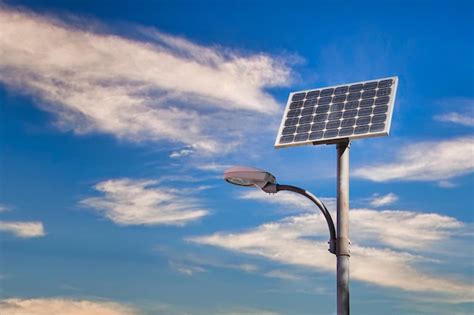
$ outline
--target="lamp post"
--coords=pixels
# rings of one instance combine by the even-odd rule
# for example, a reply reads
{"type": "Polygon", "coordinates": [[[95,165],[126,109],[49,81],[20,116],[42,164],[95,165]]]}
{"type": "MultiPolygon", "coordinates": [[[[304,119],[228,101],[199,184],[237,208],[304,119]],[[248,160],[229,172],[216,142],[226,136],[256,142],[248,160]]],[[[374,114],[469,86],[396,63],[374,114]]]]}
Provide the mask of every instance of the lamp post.
{"type": "Polygon", "coordinates": [[[337,229],[335,229],[332,219],[323,203],[316,197],[306,190],[293,186],[277,184],[274,176],[267,172],[257,169],[245,167],[234,167],[224,172],[224,179],[233,184],[244,186],[256,186],[268,193],[276,193],[282,190],[292,191],[305,196],[316,204],[326,218],[330,232],[329,251],[337,256],[337,315],[350,315],[349,290],[349,265],[350,251],[349,228],[349,154],[350,140],[389,135],[398,82],[397,76],[380,79],[351,83],[290,93],[275,143],[275,148],[281,148],[304,145],[337,144],[337,229]]]}
{"type": "MultiPolygon", "coordinates": [[[[328,225],[330,238],[328,251],[337,256],[337,301],[338,311],[348,312],[349,290],[348,286],[349,276],[348,270],[349,256],[349,242],[347,238],[347,220],[341,220],[338,216],[338,229],[337,233],[331,216],[327,208],[321,200],[311,193],[301,188],[294,186],[277,184],[274,176],[266,171],[250,167],[236,166],[228,169],[224,173],[224,179],[229,183],[241,186],[255,186],[267,193],[276,193],[280,191],[291,191],[304,196],[312,201],[320,210],[324,216],[328,225]]],[[[340,164],[348,164],[348,145],[338,147],[339,157],[340,164]]],[[[343,210],[348,208],[348,196],[343,194],[338,200],[338,209],[343,210]]],[[[348,178],[347,172],[343,171],[338,174],[338,182],[345,183],[348,178]]],[[[341,170],[347,169],[342,166],[341,170]]]]}

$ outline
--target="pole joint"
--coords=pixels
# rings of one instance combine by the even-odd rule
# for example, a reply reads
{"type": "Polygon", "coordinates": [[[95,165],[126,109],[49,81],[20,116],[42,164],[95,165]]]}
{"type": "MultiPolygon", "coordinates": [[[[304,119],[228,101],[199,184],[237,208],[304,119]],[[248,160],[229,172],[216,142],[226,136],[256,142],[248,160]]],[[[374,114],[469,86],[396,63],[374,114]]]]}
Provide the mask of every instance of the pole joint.
{"type": "Polygon", "coordinates": [[[350,257],[350,251],[351,243],[349,239],[345,237],[338,237],[337,240],[336,248],[336,252],[335,255],[338,256],[346,256],[350,257]]]}

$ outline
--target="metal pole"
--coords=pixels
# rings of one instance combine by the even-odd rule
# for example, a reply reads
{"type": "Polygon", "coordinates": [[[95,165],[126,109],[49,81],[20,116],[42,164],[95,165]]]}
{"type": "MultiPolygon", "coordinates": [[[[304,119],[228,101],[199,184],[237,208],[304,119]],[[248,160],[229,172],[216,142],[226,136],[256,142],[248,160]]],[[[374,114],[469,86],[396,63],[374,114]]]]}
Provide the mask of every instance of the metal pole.
{"type": "Polygon", "coordinates": [[[349,228],[349,158],[350,142],[348,141],[337,144],[337,228],[337,243],[336,247],[337,265],[337,315],[350,315],[349,298],[349,263],[350,251],[349,228]]]}

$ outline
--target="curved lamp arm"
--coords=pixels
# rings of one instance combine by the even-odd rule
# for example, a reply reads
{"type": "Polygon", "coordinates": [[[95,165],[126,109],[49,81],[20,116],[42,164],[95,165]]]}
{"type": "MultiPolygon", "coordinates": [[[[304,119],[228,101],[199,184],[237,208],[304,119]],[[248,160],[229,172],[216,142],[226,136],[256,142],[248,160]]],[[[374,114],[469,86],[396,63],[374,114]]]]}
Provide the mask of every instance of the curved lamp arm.
{"type": "Polygon", "coordinates": [[[309,199],[320,209],[326,220],[329,230],[330,235],[329,246],[329,252],[336,254],[336,232],[334,224],[331,216],[328,210],[324,204],[321,200],[311,193],[305,190],[295,186],[289,185],[272,184],[268,184],[262,188],[265,192],[270,193],[276,193],[280,191],[291,191],[299,194],[304,196],[309,199]]]}

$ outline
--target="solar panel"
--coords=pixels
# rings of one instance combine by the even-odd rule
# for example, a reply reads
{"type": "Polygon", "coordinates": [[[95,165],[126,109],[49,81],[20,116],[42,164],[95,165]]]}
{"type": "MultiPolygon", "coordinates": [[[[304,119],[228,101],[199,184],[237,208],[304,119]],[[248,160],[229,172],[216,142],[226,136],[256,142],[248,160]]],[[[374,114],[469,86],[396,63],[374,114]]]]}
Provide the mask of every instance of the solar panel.
{"type": "Polygon", "coordinates": [[[389,134],[398,81],[398,77],[380,79],[304,91],[294,92],[290,94],[275,144],[277,148],[310,144],[318,144],[333,143],[341,140],[380,136],[385,136],[389,134]]]}

